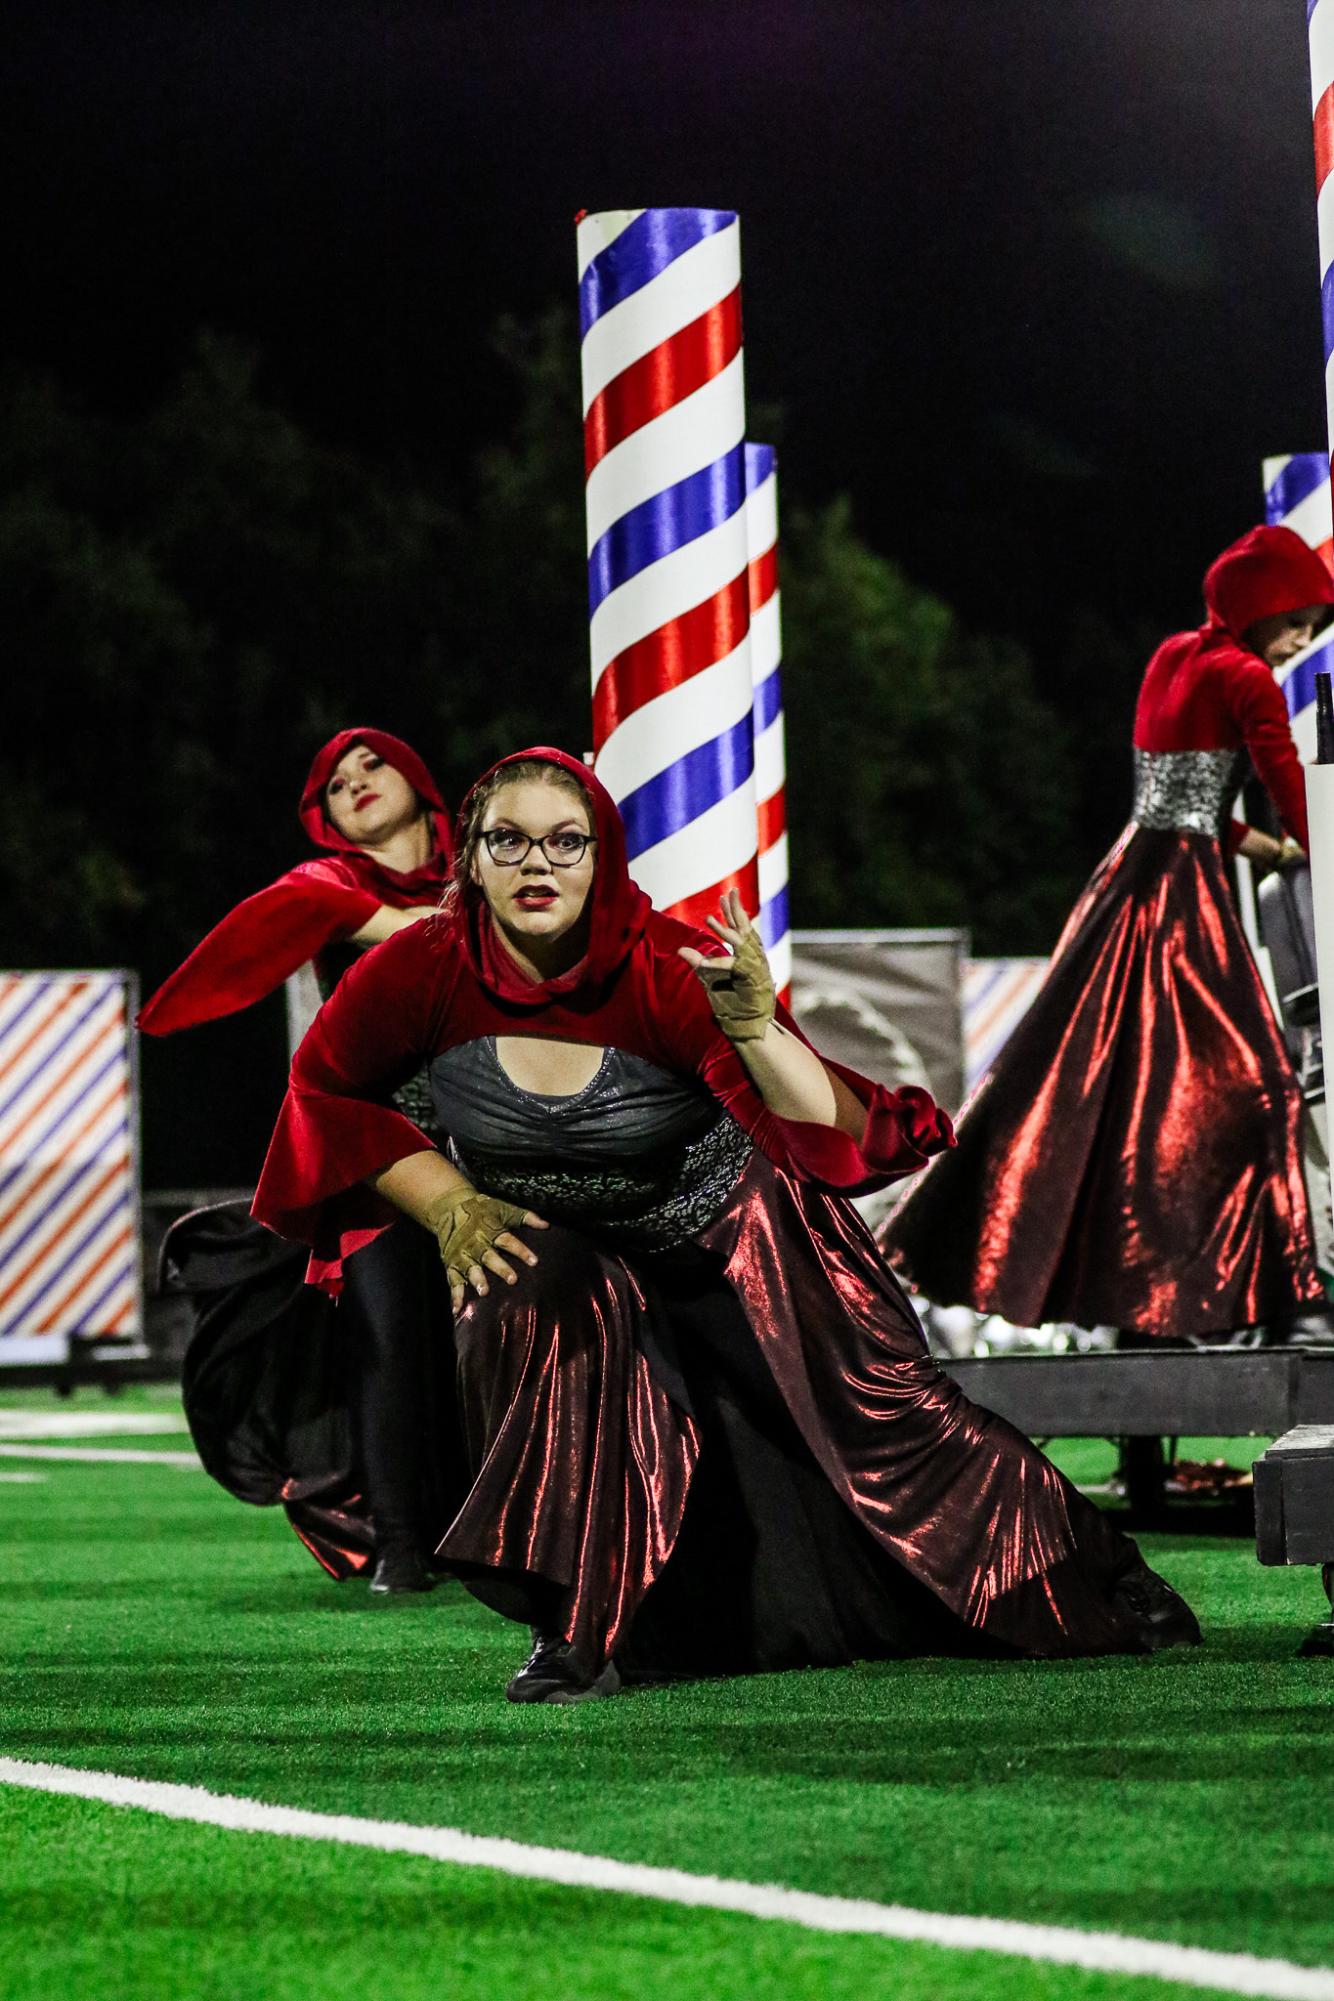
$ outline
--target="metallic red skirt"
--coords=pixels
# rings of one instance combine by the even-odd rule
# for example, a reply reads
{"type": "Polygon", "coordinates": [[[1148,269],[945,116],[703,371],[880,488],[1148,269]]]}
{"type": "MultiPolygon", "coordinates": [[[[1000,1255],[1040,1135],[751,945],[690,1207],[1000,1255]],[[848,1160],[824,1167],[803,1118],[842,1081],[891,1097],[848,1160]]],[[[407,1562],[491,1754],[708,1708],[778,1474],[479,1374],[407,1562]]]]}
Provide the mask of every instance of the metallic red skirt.
{"type": "Polygon", "coordinates": [[[753,1629],[783,1636],[751,1647],[749,1667],[830,1662],[840,1651],[806,1606],[775,1607],[795,1564],[818,1577],[822,1546],[848,1583],[829,1593],[828,1619],[844,1622],[845,1653],[971,1651],[977,1646],[1047,1656],[1141,1650],[1144,1640],[1117,1588],[1141,1563],[1136,1548],[1007,1422],[972,1404],[930,1358],[914,1315],[857,1214],[846,1202],[796,1183],[756,1154],[723,1213],[677,1257],[610,1250],[579,1230],[554,1227],[540,1238],[538,1266],[466,1307],[457,1322],[460,1401],[472,1491],[442,1538],[437,1558],[495,1608],[563,1632],[594,1665],[616,1651],[638,1656],[664,1593],[676,1609],[649,1637],[650,1665],[666,1671],[727,1672],[735,1660],[698,1608],[700,1577],[712,1570],[715,1603],[725,1605],[728,1564],[753,1629]],[[754,1479],[740,1466],[734,1502],[690,1523],[710,1470],[730,1451],[715,1418],[730,1407],[734,1447],[745,1419],[777,1470],[754,1479]],[[718,1366],[700,1391],[701,1344],[725,1330],[718,1366]],[[847,1637],[852,1595],[866,1608],[847,1637]]]}
{"type": "Polygon", "coordinates": [[[1098,869],[1067,922],[1044,986],[957,1123],[958,1148],[934,1161],[879,1233],[882,1248],[913,1287],[938,1304],[964,1303],[1027,1327],[1058,1321],[1132,1329],[1157,1337],[1208,1337],[1286,1318],[1322,1301],[1302,1172],[1300,1092],[1230,896],[1219,844],[1206,836],[1130,826],[1098,869]]]}

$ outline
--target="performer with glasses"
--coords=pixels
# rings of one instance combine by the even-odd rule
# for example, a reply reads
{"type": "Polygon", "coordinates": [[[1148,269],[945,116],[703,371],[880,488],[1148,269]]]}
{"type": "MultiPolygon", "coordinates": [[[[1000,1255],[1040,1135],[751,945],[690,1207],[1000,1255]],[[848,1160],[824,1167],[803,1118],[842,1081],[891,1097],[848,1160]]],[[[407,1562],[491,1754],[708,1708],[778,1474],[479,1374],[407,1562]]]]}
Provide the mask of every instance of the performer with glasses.
{"type": "Polygon", "coordinates": [[[515,867],[523,863],[534,848],[539,848],[552,867],[578,867],[595,841],[595,836],[572,828],[562,828],[547,836],[536,838],[526,836],[514,828],[501,827],[482,831],[481,839],[492,862],[500,867],[515,867]]]}
{"type": "Polygon", "coordinates": [[[931,1361],[915,1319],[846,1194],[915,1169],[950,1142],[950,1124],[921,1089],[890,1092],[818,1057],[778,1007],[761,942],[734,896],[704,935],[655,913],[628,875],[620,817],[604,787],[573,758],[542,748],[501,761],[464,802],[454,889],[445,911],[390,942],[347,975],[302,1045],[256,1199],[256,1214],[313,1247],[312,1276],[324,1283],[397,1211],[414,1216],[438,1242],[454,1305],[469,1490],[437,1553],[485,1603],[534,1629],[533,1652],[507,1688],[511,1700],[566,1702],[612,1693],[625,1675],[710,1674],[958,1650],[1050,1655],[1144,1650],[1199,1638],[1193,1615],[1123,1536],[1008,1424],[971,1405],[931,1361]],[[391,1107],[390,1092],[426,1063],[445,1152],[391,1107]]]}
{"type": "MultiPolygon", "coordinates": [[[[305,1288],[289,1247],[230,1207],[198,1212],[173,1228],[166,1253],[177,1274],[207,1303],[184,1365],[186,1407],[204,1463],[231,1491],[252,1502],[282,1501],[297,1532],[331,1573],[342,1578],[372,1569],[371,1589],[378,1593],[426,1590],[433,1581],[422,1559],[438,1533],[451,1447],[449,1387],[424,1339],[424,1321],[443,1305],[443,1289],[429,1243],[407,1224],[386,1233],[350,1262],[337,1314],[305,1288]]],[[[453,831],[434,778],[410,746],[386,732],[358,727],[337,733],[316,755],[302,790],[299,817],[320,858],[303,862],[229,912],[143,1006],[139,1026],[159,1036],[238,1011],[266,996],[311,958],[325,996],[366,948],[417,922],[438,906],[449,878],[453,831]]],[[[422,1080],[408,1079],[397,1097],[401,1109],[430,1128],[430,1100],[422,1080]]]]}
{"type": "Polygon", "coordinates": [[[1322,1301],[1302,1171],[1301,1095],[1234,907],[1225,869],[1224,848],[1272,866],[1300,857],[1308,844],[1304,781],[1275,674],[1330,617],[1334,584],[1322,561],[1287,527],[1251,530],[1217,559],[1204,579],[1205,625],[1167,639],[1148,662],[1134,722],[1135,795],[1130,823],[1094,874],[1068,921],[1038,996],[961,1115],[956,1151],[933,1165],[881,1230],[882,1247],[917,1291],[936,1304],[963,1303],[1027,1327],[1057,1321],[1118,1327],[1127,1341],[1221,1341],[1235,1330],[1280,1326],[1322,1301]],[[1287,829],[1284,840],[1226,819],[1249,758],[1287,829]]]}

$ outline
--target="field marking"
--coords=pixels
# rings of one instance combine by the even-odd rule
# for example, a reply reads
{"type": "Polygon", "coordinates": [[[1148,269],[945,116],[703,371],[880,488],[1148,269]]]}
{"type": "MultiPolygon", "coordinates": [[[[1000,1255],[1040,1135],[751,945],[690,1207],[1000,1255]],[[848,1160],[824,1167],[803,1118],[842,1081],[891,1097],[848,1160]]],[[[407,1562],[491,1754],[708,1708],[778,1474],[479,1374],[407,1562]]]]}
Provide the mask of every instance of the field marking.
{"type": "Polygon", "coordinates": [[[120,1463],[199,1468],[200,1462],[195,1452],[179,1452],[168,1450],[27,1445],[0,1443],[0,1458],[11,1459],[92,1463],[120,1463]]]}
{"type": "Polygon", "coordinates": [[[0,1471],[0,1483],[9,1484],[35,1484],[44,1482],[49,1479],[49,1475],[40,1472],[22,1471],[0,1471]]]}
{"type": "Polygon", "coordinates": [[[187,1421],[181,1413],[165,1412],[153,1414],[136,1412],[108,1413],[24,1410],[0,1407],[0,1439],[26,1440],[91,1438],[100,1435],[152,1435],[185,1433],[188,1429],[187,1421]]]}
{"type": "Polygon", "coordinates": [[[522,1878],[789,1923],[818,1932],[872,1935],[1141,1977],[1278,2001],[1334,2001],[1334,1970],[1108,1932],[1087,1932],[1020,1921],[938,1913],[716,1877],[415,1824],[377,1821],[276,1805],[195,1787],[0,1757],[0,1784],[86,1799],[233,1831],[326,1841],[389,1853],[410,1854],[522,1878]]]}

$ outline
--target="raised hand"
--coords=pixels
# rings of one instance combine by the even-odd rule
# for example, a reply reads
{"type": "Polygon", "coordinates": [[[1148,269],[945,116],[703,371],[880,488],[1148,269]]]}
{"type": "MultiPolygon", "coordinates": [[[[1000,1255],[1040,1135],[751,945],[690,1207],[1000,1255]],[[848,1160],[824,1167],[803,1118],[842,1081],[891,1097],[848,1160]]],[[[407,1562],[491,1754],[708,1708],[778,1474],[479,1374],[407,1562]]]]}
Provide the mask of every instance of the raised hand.
{"type": "Polygon", "coordinates": [[[729,949],[730,957],[708,957],[689,945],[679,948],[680,956],[695,972],[706,992],[713,1014],[726,1035],[736,1044],[762,1040],[773,1020],[776,1001],[775,986],[762,943],[745,910],[738,892],[730,889],[720,899],[720,916],[707,918],[708,926],[729,949]]]}

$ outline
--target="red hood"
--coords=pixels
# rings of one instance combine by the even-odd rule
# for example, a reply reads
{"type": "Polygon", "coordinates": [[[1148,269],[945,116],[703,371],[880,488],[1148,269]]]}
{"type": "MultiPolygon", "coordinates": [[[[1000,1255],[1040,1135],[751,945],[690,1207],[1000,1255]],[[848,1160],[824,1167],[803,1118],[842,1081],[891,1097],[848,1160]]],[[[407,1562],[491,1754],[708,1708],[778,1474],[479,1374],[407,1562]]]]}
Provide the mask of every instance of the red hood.
{"type": "Polygon", "coordinates": [[[597,842],[588,953],[571,971],[539,984],[530,982],[498,941],[486,902],[476,884],[461,883],[458,923],[460,941],[474,971],[485,987],[502,999],[541,1006],[558,997],[568,1002],[582,989],[594,993],[626,962],[645,930],[652,909],[648,897],[629,876],[622,821],[618,809],[605,787],[582,761],[558,749],[539,745],[502,758],[470,788],[459,814],[459,845],[472,793],[496,771],[519,761],[536,760],[556,765],[577,779],[589,801],[597,842]]]}
{"type": "Polygon", "coordinates": [[[327,816],[324,793],[337,765],[354,745],[363,744],[402,774],[429,809],[434,831],[436,853],[441,863],[448,863],[453,853],[452,829],[438,786],[429,770],[410,746],[392,734],[371,728],[352,728],[339,732],[317,752],[307,776],[300,801],[299,818],[310,840],[319,848],[362,856],[365,851],[337,830],[327,816]]]}
{"type": "Polygon", "coordinates": [[[1334,606],[1334,581],[1323,561],[1293,530],[1278,526],[1262,526],[1249,531],[1230,546],[1213,562],[1204,579],[1204,597],[1210,623],[1243,644],[1246,630],[1262,618],[1317,605],[1334,606]]]}

